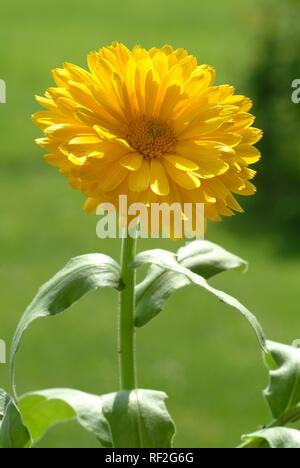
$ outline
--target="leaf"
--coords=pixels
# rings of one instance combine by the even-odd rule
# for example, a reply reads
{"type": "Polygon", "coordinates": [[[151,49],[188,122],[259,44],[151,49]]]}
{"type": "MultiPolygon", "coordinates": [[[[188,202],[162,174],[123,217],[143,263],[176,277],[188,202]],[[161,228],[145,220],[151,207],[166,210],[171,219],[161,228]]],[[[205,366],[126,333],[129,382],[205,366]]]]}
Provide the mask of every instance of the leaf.
{"type": "Polygon", "coordinates": [[[149,390],[139,390],[123,391],[102,396],[103,404],[103,412],[110,426],[112,437],[113,447],[118,448],[171,448],[175,431],[175,425],[168,412],[165,405],[165,401],[167,397],[165,393],[149,390]]]}
{"type": "Polygon", "coordinates": [[[66,266],[41,288],[36,296],[25,312],[18,325],[13,341],[11,353],[11,376],[14,392],[16,395],[14,377],[15,358],[19,347],[22,336],[31,323],[37,319],[56,315],[64,311],[86,294],[91,291],[99,288],[110,287],[121,289],[122,285],[120,278],[120,266],[111,258],[102,254],[88,254],[71,259],[66,266]]]}
{"type": "Polygon", "coordinates": [[[270,381],[268,386],[264,393],[272,412],[274,418],[278,418],[295,407],[300,404],[300,349],[290,346],[268,341],[267,344],[267,348],[273,359],[273,364],[267,359],[267,363],[270,369],[269,371],[270,381]],[[273,367],[275,362],[277,367],[273,367]]]}
{"type": "Polygon", "coordinates": [[[1,410],[3,414],[3,418],[0,424],[0,448],[29,448],[31,444],[30,434],[24,424],[18,408],[6,393],[2,391],[0,396],[1,402],[1,410]]]}
{"type": "Polygon", "coordinates": [[[145,280],[136,287],[136,299],[135,322],[135,327],[141,327],[145,325],[159,314],[163,309],[167,301],[175,291],[191,284],[189,280],[184,276],[173,271],[166,271],[156,267],[151,267],[145,280]]]}
{"type": "Polygon", "coordinates": [[[282,448],[291,449],[300,448],[300,431],[294,429],[290,429],[282,427],[277,427],[259,431],[252,434],[249,434],[242,437],[244,440],[248,442],[247,446],[254,448],[277,448],[284,449],[282,448]]]}
{"type": "MultiPolygon", "coordinates": [[[[165,271],[155,266],[151,266],[145,279],[136,288],[136,305],[135,326],[140,327],[145,325],[162,311],[167,301],[175,291],[191,284],[190,280],[186,276],[173,271],[165,271]]],[[[227,270],[245,271],[248,265],[245,261],[210,242],[206,241],[194,241],[179,249],[177,253],[177,260],[179,264],[185,267],[207,279],[220,273],[227,270]]]]}
{"type": "Polygon", "coordinates": [[[179,264],[177,260],[177,256],[173,253],[163,250],[156,249],[147,251],[138,254],[131,266],[135,268],[142,266],[146,264],[154,265],[162,269],[169,270],[184,275],[191,283],[199,286],[205,289],[217,297],[221,301],[237,310],[247,319],[254,331],[261,347],[266,353],[268,352],[266,346],[266,340],[262,329],[256,317],[244,306],[236,299],[229,295],[210,286],[206,279],[201,276],[196,274],[179,264]]]}
{"type": "Polygon", "coordinates": [[[76,390],[63,388],[61,389],[50,389],[42,391],[34,392],[25,395],[20,399],[19,406],[23,419],[30,432],[33,442],[36,443],[54,425],[76,419],[82,427],[96,436],[105,447],[111,446],[111,438],[108,424],[102,412],[102,402],[101,397],[76,390]]]}
{"type": "Polygon", "coordinates": [[[179,249],[177,255],[178,263],[205,278],[208,279],[226,270],[234,270],[244,272],[248,269],[248,263],[244,260],[230,253],[219,246],[208,241],[194,241],[179,249]]]}

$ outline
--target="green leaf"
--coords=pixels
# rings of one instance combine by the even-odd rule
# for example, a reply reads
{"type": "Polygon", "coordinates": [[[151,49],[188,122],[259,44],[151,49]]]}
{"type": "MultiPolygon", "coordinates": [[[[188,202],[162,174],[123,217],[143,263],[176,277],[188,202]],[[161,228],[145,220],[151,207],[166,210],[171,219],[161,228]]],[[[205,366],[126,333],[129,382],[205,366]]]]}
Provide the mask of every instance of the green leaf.
{"type": "Polygon", "coordinates": [[[244,272],[248,269],[248,263],[244,260],[236,256],[217,245],[208,241],[194,241],[179,249],[177,253],[177,259],[180,264],[185,267],[205,278],[208,279],[227,270],[234,270],[244,272]]]}
{"type": "Polygon", "coordinates": [[[267,348],[272,357],[273,363],[268,359],[267,363],[269,367],[269,373],[270,379],[268,387],[264,392],[264,395],[267,400],[272,412],[274,418],[279,418],[285,413],[291,410],[300,404],[300,349],[290,346],[268,341],[267,344],[267,348]],[[274,369],[274,363],[278,366],[274,369]]]}
{"type": "Polygon", "coordinates": [[[167,397],[164,393],[150,390],[140,390],[123,391],[102,396],[103,404],[103,412],[110,426],[112,437],[113,447],[120,448],[171,448],[175,431],[175,425],[168,412],[165,405],[165,401],[167,397]]]}
{"type": "Polygon", "coordinates": [[[206,279],[186,268],[178,263],[176,254],[164,250],[154,249],[155,250],[146,251],[138,254],[131,266],[135,268],[148,264],[153,265],[165,270],[169,270],[183,275],[193,284],[197,285],[211,293],[215,296],[222,302],[232,307],[241,313],[248,321],[252,327],[256,335],[262,349],[267,353],[266,340],[263,331],[256,317],[244,306],[236,299],[229,295],[212,287],[207,281],[206,279]]]}
{"type": "Polygon", "coordinates": [[[76,419],[81,426],[88,431],[94,434],[105,447],[111,447],[111,439],[109,427],[102,411],[102,401],[101,397],[75,390],[74,389],[51,389],[30,393],[25,395],[20,399],[19,406],[23,419],[30,432],[33,442],[36,443],[54,425],[76,419]]]}
{"type": "Polygon", "coordinates": [[[15,359],[20,343],[22,336],[31,323],[37,319],[56,315],[64,311],[87,293],[98,288],[111,287],[118,289],[122,288],[120,277],[120,268],[117,262],[105,255],[99,254],[90,254],[77,257],[70,260],[65,267],[41,288],[36,296],[25,312],[18,325],[13,341],[11,353],[11,376],[15,394],[14,373],[15,359]]]}
{"type": "Polygon", "coordinates": [[[145,325],[159,314],[164,308],[167,301],[174,292],[186,286],[190,285],[190,281],[184,276],[173,271],[166,271],[152,266],[145,280],[136,287],[136,299],[135,322],[135,327],[141,327],[145,325]]]}
{"type": "Polygon", "coordinates": [[[252,448],[282,448],[291,449],[300,448],[300,431],[294,429],[290,429],[282,427],[277,427],[263,430],[250,434],[243,436],[243,440],[247,441],[247,447],[252,448]]]}
{"type": "Polygon", "coordinates": [[[30,435],[26,427],[23,422],[22,418],[19,411],[17,407],[7,394],[3,391],[1,391],[0,398],[0,408],[3,418],[0,424],[0,448],[29,448],[31,444],[30,435]]]}
{"type": "MultiPolygon", "coordinates": [[[[145,325],[162,311],[167,301],[175,291],[191,284],[191,282],[185,275],[172,271],[166,271],[155,266],[151,266],[145,279],[136,288],[136,308],[135,325],[138,327],[145,325]]],[[[245,271],[248,265],[245,261],[210,242],[206,241],[194,241],[179,249],[177,253],[177,260],[179,264],[197,274],[207,279],[227,270],[245,271]]]]}

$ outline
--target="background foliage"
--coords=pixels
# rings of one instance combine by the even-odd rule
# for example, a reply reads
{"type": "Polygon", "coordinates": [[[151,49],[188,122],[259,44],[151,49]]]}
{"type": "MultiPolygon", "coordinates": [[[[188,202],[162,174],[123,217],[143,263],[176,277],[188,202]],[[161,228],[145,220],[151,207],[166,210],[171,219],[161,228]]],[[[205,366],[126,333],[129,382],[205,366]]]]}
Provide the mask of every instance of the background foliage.
{"type": "Polygon", "coordinates": [[[300,76],[300,57],[299,53],[300,41],[300,26],[299,22],[300,8],[299,2],[295,0],[289,0],[285,2],[277,2],[265,0],[259,9],[260,15],[256,28],[261,40],[256,59],[250,72],[248,83],[249,92],[254,100],[256,109],[257,121],[265,132],[265,136],[261,143],[261,149],[264,156],[258,175],[259,195],[254,201],[252,215],[252,225],[256,232],[278,232],[279,249],[285,254],[289,253],[293,255],[300,252],[298,241],[300,234],[300,147],[298,143],[298,132],[300,116],[300,105],[291,104],[291,83],[300,76]],[[280,233],[284,230],[285,236],[280,233]],[[267,210],[268,216],[264,216],[267,210]]]}
{"type": "MultiPolygon", "coordinates": [[[[186,3],[177,0],[151,1],[125,0],[111,3],[100,0],[54,0],[46,4],[33,0],[22,2],[12,0],[1,5],[0,48],[0,78],[7,80],[7,105],[0,105],[0,189],[1,211],[0,240],[0,282],[1,286],[0,337],[10,342],[18,319],[40,285],[65,264],[71,256],[100,251],[118,258],[120,248],[119,241],[99,241],[95,234],[96,219],[81,211],[82,196],[70,190],[62,176],[42,162],[40,150],[32,142],[39,134],[28,117],[38,108],[32,97],[52,84],[49,71],[66,60],[84,65],[87,51],[117,39],[130,45],[140,43],[147,47],[167,43],[188,48],[201,62],[213,64],[217,69],[219,83],[228,82],[236,85],[238,92],[248,92],[255,100],[254,112],[258,114],[257,125],[265,129],[266,135],[263,144],[264,160],[258,166],[258,197],[247,200],[247,214],[210,227],[207,237],[251,262],[247,275],[239,275],[233,272],[212,280],[212,284],[241,299],[260,319],[269,337],[277,341],[289,343],[300,336],[298,305],[299,299],[299,259],[290,253],[299,251],[296,234],[299,227],[299,151],[297,127],[300,109],[291,102],[291,81],[300,78],[296,13],[291,8],[299,8],[296,1],[269,1],[217,0],[213,2],[192,0],[186,3]]],[[[139,383],[141,387],[163,390],[170,395],[168,406],[178,426],[176,445],[182,447],[235,446],[241,433],[251,432],[263,420],[269,421],[268,409],[260,396],[261,388],[267,385],[266,376],[255,340],[244,321],[195,288],[178,292],[170,301],[166,311],[138,334],[139,383]]],[[[116,312],[117,298],[112,290],[94,293],[75,306],[72,313],[33,325],[25,339],[17,367],[18,385],[21,392],[51,387],[73,387],[95,394],[103,394],[117,388],[116,335],[116,312]]],[[[51,431],[41,444],[47,447],[93,447],[94,439],[72,423],[51,431]]],[[[163,247],[177,250],[178,243],[142,241],[140,249],[163,247]]],[[[1,366],[0,386],[8,388],[8,369],[1,366]]]]}

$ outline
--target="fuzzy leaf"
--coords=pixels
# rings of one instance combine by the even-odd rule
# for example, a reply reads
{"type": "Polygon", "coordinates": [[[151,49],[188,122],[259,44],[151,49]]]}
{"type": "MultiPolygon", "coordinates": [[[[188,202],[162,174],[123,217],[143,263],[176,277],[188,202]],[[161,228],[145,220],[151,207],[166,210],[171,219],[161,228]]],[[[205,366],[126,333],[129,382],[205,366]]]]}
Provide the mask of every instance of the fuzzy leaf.
{"type": "Polygon", "coordinates": [[[267,353],[266,340],[262,329],[256,317],[244,306],[236,299],[226,293],[216,289],[209,284],[206,279],[184,267],[178,263],[176,254],[164,250],[154,249],[155,250],[146,251],[138,254],[132,264],[132,267],[136,268],[147,264],[154,265],[162,269],[172,271],[184,275],[191,283],[201,287],[214,295],[222,302],[232,307],[241,313],[248,321],[252,327],[256,335],[262,349],[267,353]]]}
{"type": "Polygon", "coordinates": [[[11,399],[5,392],[1,390],[0,397],[0,407],[2,418],[0,415],[0,448],[29,448],[31,444],[30,434],[23,421],[20,413],[18,408],[11,399]]]}
{"type": "MultiPolygon", "coordinates": [[[[145,279],[136,287],[136,306],[135,325],[138,327],[145,325],[162,311],[171,295],[176,291],[192,283],[185,275],[172,271],[166,271],[155,266],[151,266],[145,279]]],[[[208,241],[194,241],[179,249],[177,253],[177,260],[180,265],[185,267],[206,279],[208,279],[220,273],[228,270],[245,271],[248,265],[244,260],[230,253],[218,246],[208,241]]]]}
{"type": "Polygon", "coordinates": [[[142,390],[123,391],[102,396],[103,404],[103,412],[109,424],[112,436],[113,447],[120,448],[171,448],[175,430],[175,425],[168,412],[165,405],[166,396],[164,393],[150,390],[142,390]]]}
{"type": "Polygon", "coordinates": [[[282,427],[277,427],[259,431],[254,433],[243,436],[243,440],[248,441],[248,447],[257,448],[268,448],[293,449],[300,448],[300,431],[294,429],[290,429],[282,427]]]}
{"type": "Polygon", "coordinates": [[[274,418],[278,418],[287,412],[300,405],[300,349],[290,346],[268,341],[267,344],[267,348],[272,358],[272,363],[267,358],[267,363],[269,367],[270,382],[267,388],[264,392],[264,395],[267,400],[272,412],[274,418]],[[275,362],[276,367],[273,366],[275,362]]]}
{"type": "Polygon", "coordinates": [[[13,341],[11,353],[11,374],[14,390],[15,392],[14,375],[15,358],[18,350],[22,336],[31,323],[38,319],[56,315],[64,311],[86,294],[91,291],[99,288],[110,287],[121,289],[120,270],[118,263],[108,256],[100,254],[90,254],[77,257],[70,260],[65,267],[43,286],[39,290],[37,295],[29,306],[25,312],[18,325],[13,341]]]}
{"type": "Polygon", "coordinates": [[[102,412],[102,402],[101,397],[75,390],[61,388],[63,389],[51,389],[30,393],[25,395],[20,399],[19,406],[24,421],[29,430],[34,444],[41,439],[48,430],[55,425],[75,419],[86,430],[94,434],[105,447],[111,446],[110,430],[102,412]]]}

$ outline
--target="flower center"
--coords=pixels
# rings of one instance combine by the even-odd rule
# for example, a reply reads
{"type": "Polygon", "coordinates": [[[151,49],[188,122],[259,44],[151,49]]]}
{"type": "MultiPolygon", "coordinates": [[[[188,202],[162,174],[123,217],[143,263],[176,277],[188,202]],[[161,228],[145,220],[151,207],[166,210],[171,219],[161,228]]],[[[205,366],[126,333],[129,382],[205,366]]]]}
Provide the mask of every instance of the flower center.
{"type": "Polygon", "coordinates": [[[159,158],[161,155],[170,151],[172,146],[176,143],[176,140],[172,130],[169,125],[157,119],[143,116],[134,121],[129,124],[126,137],[128,142],[132,147],[143,155],[146,159],[159,158]]]}

